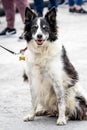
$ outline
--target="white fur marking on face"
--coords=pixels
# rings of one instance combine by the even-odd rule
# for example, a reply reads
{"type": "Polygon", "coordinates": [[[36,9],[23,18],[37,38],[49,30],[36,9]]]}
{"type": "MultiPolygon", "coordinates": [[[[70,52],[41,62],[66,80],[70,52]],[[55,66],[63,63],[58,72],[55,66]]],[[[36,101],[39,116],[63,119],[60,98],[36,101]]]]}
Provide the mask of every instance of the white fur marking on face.
{"type": "Polygon", "coordinates": [[[35,35],[35,39],[37,39],[37,35],[39,34],[43,36],[43,35],[40,24],[40,17],[37,21],[37,24],[38,28],[35,35]]]}
{"type": "MultiPolygon", "coordinates": [[[[42,35],[42,40],[47,40],[49,36],[50,35],[46,32],[44,33],[41,27],[41,18],[38,18],[36,22],[37,27],[38,27],[35,34],[32,35],[34,40],[35,40],[39,39],[37,37],[37,35],[42,35]]],[[[45,27],[45,25],[42,26],[45,27]]]]}
{"type": "Polygon", "coordinates": [[[42,34],[41,26],[40,21],[40,17],[37,22],[38,27],[37,34],[42,34]]]}

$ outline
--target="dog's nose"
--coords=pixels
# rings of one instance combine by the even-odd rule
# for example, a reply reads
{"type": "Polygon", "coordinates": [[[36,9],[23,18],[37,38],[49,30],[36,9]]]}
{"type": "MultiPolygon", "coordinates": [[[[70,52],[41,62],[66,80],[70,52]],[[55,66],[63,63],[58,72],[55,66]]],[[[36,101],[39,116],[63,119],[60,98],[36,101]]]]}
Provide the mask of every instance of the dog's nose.
{"type": "Polygon", "coordinates": [[[37,37],[39,39],[43,38],[42,37],[42,34],[38,34],[37,37]]]}

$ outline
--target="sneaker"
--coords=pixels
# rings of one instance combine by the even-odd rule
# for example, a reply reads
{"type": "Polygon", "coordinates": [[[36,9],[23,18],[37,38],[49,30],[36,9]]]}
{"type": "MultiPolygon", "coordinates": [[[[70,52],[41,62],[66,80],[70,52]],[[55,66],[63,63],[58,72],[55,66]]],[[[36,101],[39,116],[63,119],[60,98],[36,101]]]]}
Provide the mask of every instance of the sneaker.
{"type": "Polygon", "coordinates": [[[16,34],[16,29],[11,29],[7,27],[8,28],[5,28],[1,33],[0,31],[0,36],[10,36],[14,34],[16,34]]]}
{"type": "Polygon", "coordinates": [[[71,13],[75,13],[76,11],[76,9],[74,8],[69,8],[69,12],[71,13]]]}
{"type": "Polygon", "coordinates": [[[83,14],[87,14],[87,11],[82,8],[79,10],[76,9],[75,12],[78,13],[83,14]]]}

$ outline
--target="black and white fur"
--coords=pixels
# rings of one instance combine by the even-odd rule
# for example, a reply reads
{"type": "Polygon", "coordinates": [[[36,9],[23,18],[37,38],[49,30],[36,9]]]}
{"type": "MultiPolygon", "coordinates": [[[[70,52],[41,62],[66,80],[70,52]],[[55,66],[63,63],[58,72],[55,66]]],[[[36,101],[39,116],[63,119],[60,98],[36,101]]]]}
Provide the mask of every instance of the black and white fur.
{"type": "Polygon", "coordinates": [[[58,31],[56,17],[56,12],[55,8],[52,8],[49,12],[48,11],[44,17],[45,18],[37,17],[37,16],[33,11],[28,8],[26,8],[25,15],[25,30],[24,28],[25,34],[25,38],[27,42],[27,46],[28,48],[26,56],[26,63],[27,65],[26,70],[26,74],[28,77],[30,87],[32,102],[32,109],[28,116],[24,117],[24,121],[29,121],[34,119],[37,113],[36,112],[38,105],[40,105],[47,111],[51,114],[57,115],[58,116],[57,123],[58,125],[62,125],[66,124],[68,119],[77,119],[81,120],[86,118],[87,106],[87,101],[83,94],[81,94],[80,90],[79,90],[77,85],[78,79],[78,74],[77,72],[69,60],[65,49],[62,45],[58,43],[58,31]]]}

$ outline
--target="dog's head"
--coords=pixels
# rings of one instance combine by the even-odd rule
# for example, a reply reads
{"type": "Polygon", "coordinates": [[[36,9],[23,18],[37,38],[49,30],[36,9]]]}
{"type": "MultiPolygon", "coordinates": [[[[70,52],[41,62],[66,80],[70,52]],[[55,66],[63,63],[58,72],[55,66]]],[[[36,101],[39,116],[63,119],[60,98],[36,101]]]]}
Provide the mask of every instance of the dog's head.
{"type": "Polygon", "coordinates": [[[29,44],[31,40],[33,40],[35,44],[43,46],[45,43],[45,41],[51,41],[51,42],[56,40],[57,38],[57,27],[56,23],[57,25],[56,18],[56,10],[57,9],[53,8],[48,12],[46,14],[42,19],[42,17],[38,17],[37,14],[27,7],[25,11],[25,29],[24,27],[25,34],[25,38],[29,44]]]}

